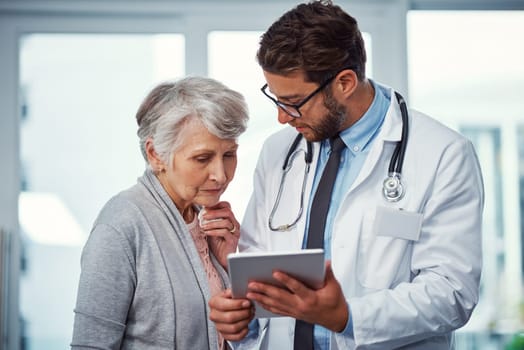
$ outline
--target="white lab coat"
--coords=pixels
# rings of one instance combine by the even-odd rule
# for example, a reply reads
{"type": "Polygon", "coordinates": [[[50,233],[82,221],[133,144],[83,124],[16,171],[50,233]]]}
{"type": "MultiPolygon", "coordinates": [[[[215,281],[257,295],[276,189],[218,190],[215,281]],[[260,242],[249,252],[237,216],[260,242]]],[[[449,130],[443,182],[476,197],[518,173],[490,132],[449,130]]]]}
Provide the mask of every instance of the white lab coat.
{"type": "MultiPolygon", "coordinates": [[[[478,161],[472,144],[464,137],[425,115],[412,110],[409,114],[409,135],[402,174],[403,183],[406,189],[405,195],[399,202],[389,203],[383,197],[382,188],[395,142],[400,140],[402,124],[400,109],[391,89],[391,102],[384,123],[358,176],[345,196],[335,217],[331,245],[332,267],[347,300],[353,321],[354,337],[348,337],[341,334],[332,334],[331,349],[449,349],[452,345],[452,331],[466,324],[478,300],[479,284],[482,262],[481,247],[481,228],[483,201],[483,185],[478,161]]],[[[297,132],[292,128],[287,128],[273,135],[265,142],[259,158],[254,177],[254,190],[243,221],[239,246],[241,251],[263,250],[268,251],[300,249],[302,245],[306,214],[290,232],[273,232],[268,229],[268,218],[275,201],[282,174],[282,163],[297,132]]],[[[257,348],[273,350],[292,349],[294,326],[294,319],[284,318],[261,319],[257,348]]],[[[275,225],[291,222],[298,211],[305,161],[299,156],[288,175],[282,199],[274,219],[275,225]]],[[[314,157],[305,192],[304,210],[306,210],[319,153],[319,143],[314,145],[314,157]]],[[[298,147],[305,149],[304,139],[298,147]]]]}

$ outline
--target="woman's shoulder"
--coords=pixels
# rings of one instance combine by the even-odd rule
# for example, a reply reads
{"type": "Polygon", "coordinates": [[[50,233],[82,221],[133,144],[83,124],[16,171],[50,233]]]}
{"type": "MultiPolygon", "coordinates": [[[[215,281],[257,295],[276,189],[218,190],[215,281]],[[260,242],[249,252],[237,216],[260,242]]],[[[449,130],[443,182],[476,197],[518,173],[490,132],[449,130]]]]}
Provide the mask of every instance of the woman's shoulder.
{"type": "Polygon", "coordinates": [[[147,193],[144,188],[139,183],[130,188],[120,192],[113,196],[104,204],[95,221],[95,225],[107,225],[112,227],[117,230],[130,231],[127,229],[135,227],[145,220],[145,212],[151,212],[149,208],[152,204],[148,198],[147,193]]]}

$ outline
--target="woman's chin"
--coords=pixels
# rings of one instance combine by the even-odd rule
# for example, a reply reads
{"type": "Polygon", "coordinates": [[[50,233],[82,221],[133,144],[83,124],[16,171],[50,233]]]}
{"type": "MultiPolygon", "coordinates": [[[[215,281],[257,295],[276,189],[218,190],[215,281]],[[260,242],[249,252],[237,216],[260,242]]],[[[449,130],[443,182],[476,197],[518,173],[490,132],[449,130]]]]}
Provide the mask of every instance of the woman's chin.
{"type": "Polygon", "coordinates": [[[212,207],[218,203],[220,199],[220,197],[205,197],[207,198],[203,198],[194,201],[195,204],[200,206],[203,207],[212,207]]]}

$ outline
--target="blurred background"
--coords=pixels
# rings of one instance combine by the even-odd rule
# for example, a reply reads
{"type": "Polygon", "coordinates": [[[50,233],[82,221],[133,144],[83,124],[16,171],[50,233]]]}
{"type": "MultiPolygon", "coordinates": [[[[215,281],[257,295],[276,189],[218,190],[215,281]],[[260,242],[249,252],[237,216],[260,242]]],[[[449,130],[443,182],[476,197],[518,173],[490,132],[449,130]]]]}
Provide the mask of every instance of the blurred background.
{"type": "MultiPolygon", "coordinates": [[[[246,96],[251,116],[248,131],[240,138],[238,173],[225,195],[241,220],[251,189],[252,174],[263,139],[280,128],[274,107],[259,91],[265,80],[255,60],[260,34],[281,14],[296,5],[296,1],[258,0],[229,0],[225,1],[139,0],[0,0],[0,350],[52,350],[69,348],[82,248],[98,211],[111,196],[135,183],[145,166],[139,150],[134,114],[143,98],[159,82],[193,74],[215,77],[246,96]]],[[[524,222],[524,0],[334,0],[359,21],[368,52],[367,76],[394,87],[406,96],[410,106],[427,113],[470,138],[476,146],[485,181],[486,198],[483,233],[484,262],[480,302],[468,324],[456,333],[456,349],[524,349],[523,241],[524,222]]]]}

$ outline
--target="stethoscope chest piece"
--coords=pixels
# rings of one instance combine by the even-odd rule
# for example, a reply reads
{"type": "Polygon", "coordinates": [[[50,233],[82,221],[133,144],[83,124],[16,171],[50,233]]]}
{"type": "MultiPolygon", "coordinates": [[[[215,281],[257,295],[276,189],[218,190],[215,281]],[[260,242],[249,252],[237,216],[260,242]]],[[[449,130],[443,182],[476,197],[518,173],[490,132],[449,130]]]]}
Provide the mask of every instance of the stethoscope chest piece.
{"type": "Polygon", "coordinates": [[[389,202],[396,202],[400,200],[403,196],[405,191],[404,192],[404,187],[401,181],[399,173],[389,173],[387,178],[383,182],[383,194],[385,199],[389,202]]]}

